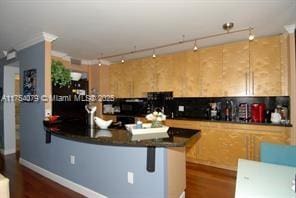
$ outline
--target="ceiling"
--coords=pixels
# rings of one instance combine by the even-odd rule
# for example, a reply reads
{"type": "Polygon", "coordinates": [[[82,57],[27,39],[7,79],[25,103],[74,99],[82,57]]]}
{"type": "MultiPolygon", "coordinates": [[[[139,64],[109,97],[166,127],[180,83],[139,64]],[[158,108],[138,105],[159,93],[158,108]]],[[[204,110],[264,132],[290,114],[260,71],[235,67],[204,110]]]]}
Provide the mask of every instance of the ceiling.
{"type": "MultiPolygon", "coordinates": [[[[284,25],[296,24],[296,0],[215,0],[201,0],[197,1],[187,0],[139,0],[135,1],[121,0],[75,0],[0,0],[0,50],[8,50],[42,32],[47,32],[60,37],[54,42],[53,49],[67,54],[74,58],[89,59],[99,58],[101,53],[105,56],[134,50],[134,45],[138,49],[151,47],[183,40],[181,35],[185,35],[185,40],[223,32],[221,27],[224,22],[231,21],[235,23],[234,30],[251,26],[255,28],[254,32],[256,36],[272,35],[284,32],[284,25]]],[[[203,47],[221,43],[247,39],[249,33],[245,32],[202,41],[198,42],[199,47],[203,47]]],[[[160,50],[155,53],[165,53],[193,48],[193,43],[182,45],[160,50]]],[[[136,54],[124,58],[136,58],[151,55],[152,51],[140,54],[136,54]]],[[[118,57],[109,61],[117,61],[122,57],[118,57]]]]}

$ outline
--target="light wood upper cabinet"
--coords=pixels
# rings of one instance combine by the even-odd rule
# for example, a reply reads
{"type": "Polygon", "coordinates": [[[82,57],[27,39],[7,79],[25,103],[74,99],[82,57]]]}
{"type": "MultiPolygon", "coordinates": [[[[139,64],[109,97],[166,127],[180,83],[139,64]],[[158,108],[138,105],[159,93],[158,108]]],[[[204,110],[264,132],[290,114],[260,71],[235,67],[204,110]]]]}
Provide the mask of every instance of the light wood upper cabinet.
{"type": "Polygon", "coordinates": [[[223,96],[245,96],[249,94],[249,44],[248,40],[243,42],[240,42],[228,44],[225,44],[223,48],[223,59],[222,86],[219,88],[223,89],[223,96]]]}
{"type": "Polygon", "coordinates": [[[184,53],[184,60],[183,65],[184,63],[184,68],[183,72],[184,72],[182,83],[183,83],[183,96],[186,97],[194,97],[201,96],[201,88],[200,69],[200,55],[198,52],[188,51],[184,53]]]}
{"type": "Polygon", "coordinates": [[[157,91],[173,91],[174,96],[179,97],[177,96],[182,96],[183,86],[182,82],[183,78],[183,67],[184,53],[178,53],[176,54],[168,55],[156,57],[155,60],[155,81],[157,89],[157,91]]]}
{"type": "Polygon", "coordinates": [[[110,66],[110,91],[121,97],[144,97],[146,92],[157,91],[173,91],[175,97],[195,97],[252,96],[274,96],[287,95],[288,83],[288,62],[287,39],[283,35],[260,38],[252,41],[244,41],[227,44],[201,49],[196,52],[188,51],[173,54],[156,56],[156,58],[149,57],[141,59],[126,61],[125,64],[116,64],[110,66]]]}
{"type": "Polygon", "coordinates": [[[200,56],[200,75],[199,75],[201,79],[201,96],[210,97],[219,96],[223,96],[221,84],[222,86],[222,67],[223,47],[221,46],[216,46],[218,47],[213,47],[199,50],[200,56]]]}
{"type": "Polygon", "coordinates": [[[110,94],[116,96],[114,97],[118,97],[119,84],[120,72],[120,71],[117,64],[113,64],[115,65],[110,65],[109,68],[109,84],[110,94]]]}
{"type": "Polygon", "coordinates": [[[134,73],[133,74],[133,97],[145,97],[147,92],[151,92],[155,90],[155,79],[154,62],[155,60],[149,57],[149,58],[142,59],[140,60],[132,61],[134,73]]]}
{"type": "Polygon", "coordinates": [[[271,37],[261,38],[250,42],[250,46],[251,76],[251,85],[250,87],[251,95],[258,96],[275,96],[282,95],[281,76],[281,45],[279,36],[275,36],[271,37]]]}

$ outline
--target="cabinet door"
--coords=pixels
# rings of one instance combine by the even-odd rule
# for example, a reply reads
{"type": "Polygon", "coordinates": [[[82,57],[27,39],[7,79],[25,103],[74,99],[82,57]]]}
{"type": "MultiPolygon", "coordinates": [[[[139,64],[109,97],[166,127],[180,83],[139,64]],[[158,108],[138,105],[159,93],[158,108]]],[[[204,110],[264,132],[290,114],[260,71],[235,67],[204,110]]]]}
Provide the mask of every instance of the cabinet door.
{"type": "Polygon", "coordinates": [[[200,161],[219,166],[233,168],[235,169],[237,166],[237,162],[239,158],[248,159],[249,157],[249,135],[238,131],[227,129],[229,130],[218,128],[203,128],[202,130],[201,137],[198,143],[199,145],[197,157],[200,161]]]}
{"type": "Polygon", "coordinates": [[[133,92],[133,97],[145,97],[147,96],[146,92],[152,92],[156,90],[156,88],[154,62],[156,60],[150,57],[144,59],[133,61],[133,82],[132,86],[133,92]]]}
{"type": "Polygon", "coordinates": [[[182,80],[183,72],[182,74],[183,69],[183,65],[182,61],[184,60],[184,54],[182,53],[177,53],[179,54],[168,55],[157,57],[155,61],[156,78],[157,90],[160,91],[173,91],[174,96],[182,96],[183,87],[182,80]]]}
{"type": "Polygon", "coordinates": [[[128,98],[132,97],[132,92],[133,74],[133,65],[128,63],[124,64],[119,64],[117,70],[118,68],[118,97],[121,98],[128,98]]]}
{"type": "Polygon", "coordinates": [[[109,68],[109,84],[110,94],[116,96],[114,97],[118,97],[118,81],[119,73],[117,64],[113,64],[115,65],[110,65],[109,68]]]}
{"type": "Polygon", "coordinates": [[[281,56],[281,52],[280,37],[269,37],[256,40],[250,42],[251,62],[252,85],[251,88],[252,95],[257,96],[277,96],[282,94],[281,89],[281,62],[280,58],[281,56]]]}
{"type": "Polygon", "coordinates": [[[186,147],[186,159],[189,161],[197,161],[198,146],[197,141],[195,144],[190,147],[186,147]]]}
{"type": "Polygon", "coordinates": [[[248,95],[249,70],[249,42],[239,42],[237,43],[225,44],[223,48],[223,74],[222,79],[223,79],[222,83],[223,95],[226,96],[244,96],[248,95]]]}
{"type": "Polygon", "coordinates": [[[266,133],[262,132],[262,134],[257,134],[252,136],[252,143],[253,149],[252,147],[253,153],[252,160],[255,160],[260,161],[260,146],[262,142],[276,143],[281,144],[287,144],[287,138],[288,138],[284,132],[282,133],[276,133],[272,134],[270,133],[266,133]]]}
{"type": "Polygon", "coordinates": [[[189,51],[185,53],[184,54],[184,63],[183,89],[183,96],[186,97],[196,97],[201,96],[201,88],[200,69],[200,56],[198,52],[189,51]]]}
{"type": "Polygon", "coordinates": [[[219,46],[217,47],[213,47],[205,49],[202,49],[199,51],[200,55],[200,65],[201,73],[200,71],[201,82],[202,92],[202,96],[206,97],[223,96],[223,91],[221,86],[222,82],[222,53],[223,47],[219,46]]]}

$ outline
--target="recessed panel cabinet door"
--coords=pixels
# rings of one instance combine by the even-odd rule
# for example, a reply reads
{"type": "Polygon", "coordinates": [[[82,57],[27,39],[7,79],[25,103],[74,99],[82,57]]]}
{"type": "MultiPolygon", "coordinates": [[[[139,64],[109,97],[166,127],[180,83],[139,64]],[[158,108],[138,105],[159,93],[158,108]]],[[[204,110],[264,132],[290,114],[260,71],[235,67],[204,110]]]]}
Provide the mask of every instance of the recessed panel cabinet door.
{"type": "Polygon", "coordinates": [[[223,96],[222,83],[222,55],[223,49],[224,48],[222,46],[214,47],[199,50],[200,56],[200,73],[201,83],[202,93],[201,91],[202,96],[206,97],[223,96]]]}
{"type": "Polygon", "coordinates": [[[242,42],[227,44],[225,44],[223,48],[223,69],[222,82],[223,96],[245,96],[249,94],[248,86],[249,80],[249,42],[245,41],[246,42],[242,42]]]}
{"type": "Polygon", "coordinates": [[[288,138],[284,132],[279,132],[275,134],[272,134],[267,132],[263,132],[261,135],[257,134],[252,137],[252,144],[253,142],[252,148],[253,152],[252,160],[260,161],[260,146],[262,142],[276,143],[279,144],[287,144],[287,140],[288,138]]]}
{"type": "Polygon", "coordinates": [[[196,97],[201,96],[201,88],[200,69],[200,56],[198,52],[189,51],[184,53],[184,63],[183,89],[183,96],[186,97],[196,97]]]}
{"type": "Polygon", "coordinates": [[[183,89],[182,90],[183,84],[183,75],[182,70],[183,72],[183,67],[184,53],[178,53],[176,54],[168,55],[156,57],[155,60],[155,69],[156,73],[155,74],[155,79],[157,87],[157,91],[173,91],[174,96],[179,97],[183,95],[182,93],[183,89]]]}
{"type": "Polygon", "coordinates": [[[198,151],[197,158],[198,160],[206,163],[215,165],[223,167],[227,167],[236,168],[237,166],[237,162],[239,158],[248,159],[249,157],[249,135],[247,134],[236,131],[230,129],[226,130],[219,127],[220,128],[203,128],[202,130],[201,137],[198,142],[198,151]]]}
{"type": "Polygon", "coordinates": [[[155,91],[156,87],[155,76],[155,70],[154,61],[156,60],[151,57],[147,58],[133,61],[131,61],[133,66],[133,83],[132,87],[133,91],[133,97],[145,97],[148,95],[145,93],[155,91]]]}
{"type": "Polygon", "coordinates": [[[278,96],[282,94],[281,89],[281,59],[280,61],[281,53],[281,49],[280,38],[279,36],[275,37],[269,37],[263,38],[250,42],[251,62],[251,84],[252,84],[250,88],[252,95],[257,96],[278,96]]]}
{"type": "Polygon", "coordinates": [[[118,82],[119,86],[118,91],[118,97],[121,98],[128,98],[132,97],[132,92],[133,74],[133,65],[127,62],[124,64],[118,64],[118,70],[119,74],[118,82]]]}
{"type": "Polygon", "coordinates": [[[118,89],[119,83],[118,85],[119,79],[119,74],[118,65],[116,64],[114,64],[109,66],[109,84],[110,94],[116,96],[114,97],[118,97],[118,89]]]}

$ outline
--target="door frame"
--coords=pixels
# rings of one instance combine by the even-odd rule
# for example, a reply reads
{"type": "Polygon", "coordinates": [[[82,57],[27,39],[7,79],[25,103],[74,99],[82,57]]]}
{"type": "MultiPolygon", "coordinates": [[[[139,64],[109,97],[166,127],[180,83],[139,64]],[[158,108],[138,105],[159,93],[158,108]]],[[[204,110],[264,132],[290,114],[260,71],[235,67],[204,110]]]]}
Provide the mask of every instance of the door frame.
{"type": "MultiPolygon", "coordinates": [[[[3,102],[3,139],[4,147],[0,152],[4,155],[12,154],[16,152],[16,133],[15,112],[15,103],[13,102],[3,102]]],[[[18,61],[14,63],[7,65],[5,65],[3,69],[3,95],[9,96],[14,95],[15,95],[15,76],[20,74],[20,70],[18,61]]]]}

